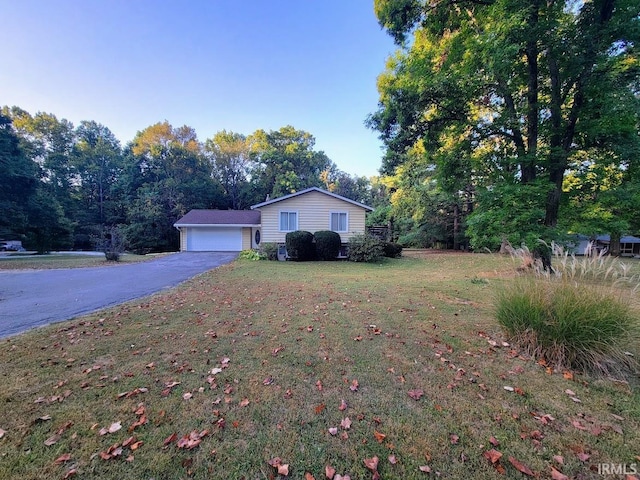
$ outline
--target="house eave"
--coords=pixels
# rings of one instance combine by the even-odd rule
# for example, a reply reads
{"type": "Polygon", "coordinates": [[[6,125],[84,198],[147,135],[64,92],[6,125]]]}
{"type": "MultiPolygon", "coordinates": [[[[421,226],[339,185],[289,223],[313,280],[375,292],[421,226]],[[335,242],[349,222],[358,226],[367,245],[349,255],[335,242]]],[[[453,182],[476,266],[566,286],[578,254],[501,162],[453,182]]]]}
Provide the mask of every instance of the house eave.
{"type": "Polygon", "coordinates": [[[321,193],[346,202],[355,205],[368,211],[373,211],[374,208],[353,200],[347,198],[337,194],[324,190],[317,187],[311,187],[306,189],[296,192],[280,197],[257,204],[251,206],[250,209],[254,210],[269,205],[305,194],[314,191],[321,193]]]}
{"type": "Polygon", "coordinates": [[[173,226],[177,228],[186,227],[213,227],[228,228],[251,227],[260,227],[262,224],[204,224],[200,223],[194,224],[179,223],[175,223],[173,226]]]}

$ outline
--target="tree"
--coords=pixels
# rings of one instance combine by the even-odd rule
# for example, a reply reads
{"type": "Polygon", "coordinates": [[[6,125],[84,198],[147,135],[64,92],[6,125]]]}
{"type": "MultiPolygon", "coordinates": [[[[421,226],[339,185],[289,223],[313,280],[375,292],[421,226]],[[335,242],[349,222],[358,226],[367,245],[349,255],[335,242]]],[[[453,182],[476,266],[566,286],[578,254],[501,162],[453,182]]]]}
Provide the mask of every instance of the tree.
{"type": "MultiPolygon", "coordinates": [[[[435,169],[435,176],[449,194],[467,190],[473,195],[484,196],[471,216],[485,217],[481,224],[497,226],[503,213],[489,199],[509,195],[530,205],[529,225],[548,239],[558,224],[565,172],[576,154],[589,147],[604,152],[616,143],[620,162],[629,161],[638,143],[638,78],[640,67],[636,45],[640,38],[638,23],[640,4],[633,0],[595,0],[591,2],[524,0],[453,0],[446,2],[424,2],[417,0],[375,0],[375,10],[380,23],[403,49],[389,60],[386,71],[379,77],[380,109],[368,118],[369,125],[379,131],[387,149],[383,167],[384,173],[391,173],[407,161],[406,152],[419,142],[423,143],[426,156],[435,169]]],[[[496,237],[513,232],[489,232],[496,237]]],[[[505,224],[505,228],[522,228],[518,225],[505,224]]]]}
{"type": "Polygon", "coordinates": [[[242,209],[248,205],[245,199],[248,183],[247,176],[250,166],[249,145],[245,136],[237,133],[224,130],[215,134],[211,139],[206,139],[204,147],[205,153],[211,164],[213,177],[221,184],[230,200],[231,208],[236,209],[242,209]]]}
{"type": "Polygon", "coordinates": [[[178,234],[172,223],[192,208],[213,208],[220,207],[223,200],[222,193],[210,175],[210,168],[202,153],[202,148],[193,129],[186,126],[175,128],[165,121],[151,126],[138,133],[132,142],[125,156],[125,168],[121,182],[115,188],[124,195],[125,203],[121,207],[125,215],[127,226],[124,232],[129,244],[134,250],[142,252],[176,250],[179,245],[178,234]]]}
{"type": "Polygon", "coordinates": [[[122,170],[122,153],[119,141],[108,128],[93,121],[82,121],[76,130],[77,142],[72,161],[75,170],[79,178],[77,196],[81,206],[82,216],[81,225],[101,225],[101,231],[103,226],[112,222],[110,210],[113,201],[111,191],[122,170]]]}
{"type": "Polygon", "coordinates": [[[20,238],[24,235],[28,220],[28,211],[26,206],[30,198],[35,194],[39,178],[37,167],[25,154],[20,147],[18,137],[13,129],[10,118],[0,114],[0,168],[2,172],[0,176],[0,238],[20,238]]]}
{"type": "Polygon", "coordinates": [[[310,133],[295,129],[291,126],[281,127],[278,131],[266,132],[262,129],[255,132],[248,138],[251,145],[251,156],[254,163],[254,167],[251,172],[251,178],[258,195],[255,199],[257,203],[265,200],[267,195],[273,198],[295,192],[306,188],[322,186],[321,173],[333,166],[332,161],[321,151],[314,151],[315,139],[310,133]]]}

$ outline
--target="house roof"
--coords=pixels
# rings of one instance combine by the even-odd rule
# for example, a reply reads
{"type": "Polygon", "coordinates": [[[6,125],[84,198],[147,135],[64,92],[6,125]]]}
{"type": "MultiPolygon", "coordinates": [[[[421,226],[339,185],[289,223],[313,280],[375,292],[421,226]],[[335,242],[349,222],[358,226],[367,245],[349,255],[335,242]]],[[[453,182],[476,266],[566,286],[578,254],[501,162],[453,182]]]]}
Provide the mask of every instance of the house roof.
{"type": "Polygon", "coordinates": [[[195,209],[190,211],[174,224],[175,227],[200,226],[256,226],[260,225],[261,219],[260,211],[244,210],[217,210],[195,209]]]}
{"type": "Polygon", "coordinates": [[[278,202],[315,191],[340,200],[347,202],[360,207],[364,209],[369,211],[373,211],[373,208],[364,204],[358,202],[320,188],[316,187],[312,187],[294,193],[283,196],[254,205],[250,206],[251,210],[273,204],[278,202]]]}
{"type": "MultiPolygon", "coordinates": [[[[620,243],[640,243],[640,238],[629,235],[625,236],[620,237],[620,243]]],[[[596,240],[601,242],[606,243],[610,242],[610,235],[600,235],[596,237],[596,240]]]]}

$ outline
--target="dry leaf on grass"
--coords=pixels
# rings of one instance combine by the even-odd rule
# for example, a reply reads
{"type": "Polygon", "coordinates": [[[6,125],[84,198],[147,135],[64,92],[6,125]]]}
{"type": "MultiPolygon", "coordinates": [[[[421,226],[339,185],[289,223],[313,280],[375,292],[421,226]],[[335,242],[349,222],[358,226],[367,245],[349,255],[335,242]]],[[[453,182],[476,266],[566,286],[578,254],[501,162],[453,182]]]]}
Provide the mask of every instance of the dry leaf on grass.
{"type": "Polygon", "coordinates": [[[508,459],[511,464],[519,471],[524,474],[530,476],[534,476],[534,474],[532,470],[527,466],[515,458],[511,456],[508,459]]]}
{"type": "Polygon", "coordinates": [[[413,389],[408,391],[408,394],[411,398],[415,400],[419,400],[424,394],[424,391],[420,389],[413,389]]]}
{"type": "Polygon", "coordinates": [[[551,469],[551,474],[552,480],[569,480],[569,477],[563,474],[558,470],[552,466],[551,469]]]}

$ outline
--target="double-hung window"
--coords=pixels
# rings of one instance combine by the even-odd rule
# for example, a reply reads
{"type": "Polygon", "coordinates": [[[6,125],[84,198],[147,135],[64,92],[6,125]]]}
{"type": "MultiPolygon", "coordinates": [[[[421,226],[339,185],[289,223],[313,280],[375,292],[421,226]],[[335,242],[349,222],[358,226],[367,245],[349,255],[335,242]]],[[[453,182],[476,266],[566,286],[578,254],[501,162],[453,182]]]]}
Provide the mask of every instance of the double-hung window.
{"type": "Polygon", "coordinates": [[[293,231],[297,230],[298,220],[298,213],[294,211],[280,211],[280,231],[293,231]]]}
{"type": "Polygon", "coordinates": [[[330,221],[330,229],[335,232],[348,232],[348,217],[347,212],[331,212],[330,221]]]}

